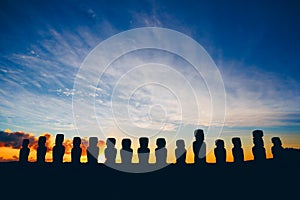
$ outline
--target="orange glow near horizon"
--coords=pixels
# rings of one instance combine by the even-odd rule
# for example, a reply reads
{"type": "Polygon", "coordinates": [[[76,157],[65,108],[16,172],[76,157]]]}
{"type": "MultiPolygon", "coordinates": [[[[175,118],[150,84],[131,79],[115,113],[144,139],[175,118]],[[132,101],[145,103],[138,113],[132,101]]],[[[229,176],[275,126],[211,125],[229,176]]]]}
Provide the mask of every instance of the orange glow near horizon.
{"type": "MultiPolygon", "coordinates": [[[[19,149],[14,149],[10,147],[0,147],[0,153],[2,161],[18,161],[19,155],[19,149]]],[[[190,147],[187,151],[187,155],[186,162],[189,163],[193,163],[194,156],[192,151],[190,147]]],[[[214,163],[215,161],[213,150],[207,153],[207,162],[210,163],[214,163]]],[[[36,150],[31,150],[29,156],[29,162],[35,162],[36,160],[36,150]]],[[[170,152],[168,152],[168,163],[175,163],[176,161],[175,156],[170,152]]],[[[81,162],[83,163],[87,162],[86,149],[82,148],[83,152],[81,158],[81,162]]],[[[71,154],[65,152],[63,160],[65,162],[71,162],[71,154]]],[[[52,162],[52,151],[50,151],[46,153],[46,162],[52,162]]],[[[103,148],[99,153],[99,163],[104,162],[105,156],[104,158],[103,148]]],[[[245,160],[252,160],[254,156],[250,153],[245,153],[245,160]]],[[[227,151],[227,161],[232,163],[233,159],[231,154],[232,153],[227,151]]],[[[155,157],[154,153],[151,152],[149,162],[151,163],[155,163],[155,157]]],[[[138,163],[138,158],[137,153],[134,153],[133,156],[132,162],[134,163],[138,163]]],[[[119,163],[121,162],[120,158],[119,153],[117,155],[116,162],[119,163]]],[[[267,154],[267,158],[272,158],[272,154],[268,153],[267,154]]]]}
{"type": "MultiPolygon", "coordinates": [[[[278,136],[282,139],[283,147],[290,148],[300,148],[300,137],[294,134],[273,134],[267,134],[264,136],[264,140],[267,158],[272,158],[271,147],[272,147],[271,138],[274,136],[278,136]]],[[[20,149],[7,146],[0,145],[0,161],[4,162],[7,161],[17,161],[19,157],[19,151],[20,149]]],[[[244,150],[245,160],[253,160],[252,149],[253,146],[251,133],[250,135],[240,137],[242,141],[242,147],[244,150]]],[[[52,149],[54,145],[55,140],[53,135],[49,133],[43,133],[47,138],[46,147],[47,145],[48,150],[46,154],[46,162],[52,162],[52,149]]],[[[71,162],[71,158],[72,140],[65,137],[64,143],[65,149],[64,162],[71,162]]],[[[225,143],[225,147],[227,151],[227,162],[232,162],[233,160],[231,149],[232,149],[231,136],[225,136],[221,139],[223,139],[225,143]]],[[[82,140],[82,152],[81,161],[82,163],[87,162],[86,149],[88,145],[88,138],[84,137],[82,140]]],[[[167,146],[168,152],[167,163],[176,163],[175,154],[175,148],[167,146]]],[[[98,145],[100,150],[99,153],[99,162],[105,162],[104,150],[106,146],[104,141],[99,140],[98,145]]],[[[156,148],[155,141],[149,141],[150,155],[149,163],[155,163],[155,154],[154,149],[156,148]]],[[[36,143],[30,146],[29,162],[36,162],[36,143]]],[[[207,149],[207,163],[215,163],[214,148],[215,147],[211,147],[211,149],[207,149]]],[[[139,145],[135,140],[132,144],[133,154],[132,163],[138,163],[137,149],[139,145]]],[[[194,156],[192,150],[192,146],[187,149],[187,154],[186,163],[193,163],[194,156]]],[[[121,148],[120,143],[121,139],[116,143],[116,148],[119,150],[121,148]]],[[[119,151],[118,151],[116,161],[117,163],[121,162],[120,157],[119,151]]],[[[12,134],[13,132],[6,128],[5,132],[12,134]]],[[[35,137],[35,142],[36,142],[38,137],[35,137]]]]}

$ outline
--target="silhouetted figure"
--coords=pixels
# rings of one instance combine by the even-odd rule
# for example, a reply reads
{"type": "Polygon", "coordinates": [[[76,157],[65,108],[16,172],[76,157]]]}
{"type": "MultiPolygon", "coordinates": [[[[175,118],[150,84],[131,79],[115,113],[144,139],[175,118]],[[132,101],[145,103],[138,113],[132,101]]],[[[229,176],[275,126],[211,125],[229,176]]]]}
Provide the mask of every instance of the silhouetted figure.
{"type": "Polygon", "coordinates": [[[28,147],[29,143],[29,139],[23,139],[22,148],[20,149],[19,156],[19,162],[22,163],[26,163],[28,162],[28,158],[30,151],[30,149],[28,147]]]}
{"type": "Polygon", "coordinates": [[[87,149],[87,162],[90,164],[97,164],[98,162],[99,151],[99,147],[97,146],[98,144],[98,138],[96,137],[90,137],[89,140],[89,147],[87,149]]]}
{"type": "Polygon", "coordinates": [[[167,163],[166,161],[167,159],[167,150],[165,146],[166,146],[166,142],[165,138],[158,138],[156,141],[157,148],[155,149],[156,163],[156,164],[163,165],[167,163]]]}
{"type": "Polygon", "coordinates": [[[57,134],[56,137],[55,142],[55,146],[53,148],[52,155],[53,159],[53,163],[57,164],[62,163],[63,163],[63,157],[65,153],[65,147],[63,146],[64,136],[63,134],[57,134]]]}
{"type": "Polygon", "coordinates": [[[232,150],[233,158],[234,163],[239,163],[239,164],[244,162],[244,152],[242,148],[242,146],[241,139],[237,137],[233,137],[235,138],[232,138],[232,142],[234,146],[233,146],[232,150]]]}
{"type": "Polygon", "coordinates": [[[47,150],[47,147],[45,146],[46,142],[46,137],[44,136],[40,136],[38,140],[37,155],[37,163],[45,163],[45,158],[47,150]]]}
{"type": "Polygon", "coordinates": [[[177,140],[176,143],[177,148],[175,149],[176,163],[176,164],[181,165],[187,164],[186,163],[186,153],[185,144],[184,140],[180,139],[181,140],[177,140]]]}
{"type": "Polygon", "coordinates": [[[132,159],[133,151],[131,147],[131,140],[127,138],[126,138],[122,140],[122,149],[120,151],[121,158],[122,164],[131,164],[132,159]]]}
{"type": "Polygon", "coordinates": [[[271,149],[273,155],[273,159],[277,161],[282,159],[283,155],[284,148],[282,147],[282,143],[279,137],[273,137],[271,140],[273,144],[272,148],[271,149]]]}
{"type": "Polygon", "coordinates": [[[140,147],[138,149],[138,153],[139,163],[142,164],[148,164],[149,160],[150,149],[148,147],[149,139],[146,137],[142,137],[138,139],[140,140],[139,141],[140,147]]]}
{"type": "Polygon", "coordinates": [[[116,155],[117,153],[117,149],[115,148],[116,140],[115,138],[107,138],[106,142],[106,146],[107,146],[104,152],[106,160],[105,163],[110,165],[115,164],[116,155]]]}
{"type": "Polygon", "coordinates": [[[82,152],[82,150],[80,146],[81,144],[81,138],[79,137],[74,137],[73,140],[73,147],[71,151],[71,162],[74,164],[80,164],[80,160],[82,152]]]}
{"type": "Polygon", "coordinates": [[[205,164],[206,162],[206,143],[204,141],[204,133],[202,129],[198,129],[194,131],[194,135],[196,140],[193,143],[194,162],[196,164],[205,164]]]}
{"type": "Polygon", "coordinates": [[[255,130],[252,132],[253,136],[253,140],[254,146],[252,147],[252,151],[254,158],[254,160],[258,162],[265,161],[266,159],[266,152],[264,146],[263,135],[263,131],[261,130],[255,130]]]}
{"type": "Polygon", "coordinates": [[[226,162],[226,149],[224,147],[224,141],[220,139],[218,139],[218,141],[217,139],[215,143],[216,145],[216,149],[215,147],[214,152],[216,159],[216,164],[225,164],[226,162]]]}

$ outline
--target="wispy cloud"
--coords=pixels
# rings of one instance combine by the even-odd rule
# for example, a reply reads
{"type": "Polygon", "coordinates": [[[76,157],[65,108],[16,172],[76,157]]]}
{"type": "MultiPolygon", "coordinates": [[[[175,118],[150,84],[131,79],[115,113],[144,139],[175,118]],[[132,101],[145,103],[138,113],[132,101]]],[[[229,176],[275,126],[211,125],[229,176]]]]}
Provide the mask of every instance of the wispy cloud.
{"type": "Polygon", "coordinates": [[[220,66],[227,93],[227,105],[228,105],[226,121],[226,125],[231,126],[273,126],[290,125],[288,119],[292,115],[298,115],[300,111],[300,107],[298,103],[300,100],[300,96],[299,92],[300,86],[299,82],[288,77],[282,77],[278,74],[262,70],[256,67],[251,66],[247,66],[241,63],[235,62],[231,62],[220,66]]]}
{"type": "MultiPolygon", "coordinates": [[[[71,135],[77,134],[76,130],[79,125],[84,135],[98,134],[100,124],[104,132],[109,135],[117,134],[118,128],[122,127],[127,132],[144,134],[147,128],[149,133],[156,131],[173,132],[179,130],[181,126],[208,126],[211,122],[213,105],[210,99],[210,95],[204,80],[184,61],[169,53],[156,51],[133,52],[120,58],[116,61],[99,78],[97,62],[92,70],[86,72],[87,78],[84,92],[73,89],[74,80],[82,78],[77,73],[85,58],[97,44],[107,37],[119,32],[115,25],[106,19],[99,19],[99,15],[95,9],[88,6],[82,6],[83,11],[98,24],[92,29],[84,26],[62,30],[54,26],[48,25],[46,29],[38,30],[38,39],[27,48],[27,52],[16,52],[9,55],[2,55],[0,62],[0,79],[3,86],[0,90],[1,125],[3,129],[13,124],[19,129],[20,126],[32,132],[65,132],[71,135]],[[73,116],[72,97],[78,95],[84,102],[73,116]],[[99,80],[98,86],[90,84],[88,78],[99,80]],[[75,124],[73,117],[80,119],[80,124],[75,124]],[[154,63],[151,65],[141,66],[146,63],[154,63]],[[191,88],[190,84],[198,86],[191,88]],[[200,110],[196,109],[198,103],[200,110]]],[[[219,67],[225,85],[227,97],[227,104],[225,126],[235,127],[240,126],[275,126],[296,124],[299,112],[299,82],[295,80],[282,78],[280,75],[249,67],[242,63],[223,61],[219,67]]],[[[193,30],[185,26],[177,19],[163,12],[153,2],[151,12],[129,11],[132,28],[144,26],[155,26],[173,28],[180,30],[189,35],[196,34],[193,30]]],[[[194,53],[189,47],[185,47],[189,52],[194,53]]],[[[107,54],[115,53],[108,50],[107,54]]],[[[184,43],[177,46],[183,47],[184,43]]]]}
{"type": "MultiPolygon", "coordinates": [[[[95,107],[93,102],[88,102],[79,114],[83,114],[87,110],[96,108],[94,115],[88,116],[84,122],[97,119],[105,129],[111,129],[117,117],[119,121],[119,126],[127,126],[128,130],[135,131],[142,127],[152,130],[176,131],[181,124],[191,124],[197,126],[207,126],[211,117],[211,102],[209,102],[209,94],[205,85],[185,63],[172,55],[160,52],[156,54],[150,51],[145,53],[138,53],[125,56],[111,65],[104,74],[97,87],[86,84],[87,90],[82,96],[95,96],[95,107]],[[196,120],[198,116],[194,114],[196,103],[183,104],[190,101],[194,92],[202,94],[198,102],[201,106],[201,118],[200,123],[196,120]],[[154,65],[134,68],[131,67],[154,61],[172,68],[154,65]],[[192,81],[197,82],[197,88],[192,88],[196,91],[191,91],[187,83],[192,81]],[[153,81],[169,88],[164,88],[157,85],[150,85],[153,81]],[[144,82],[149,82],[150,86],[144,86],[138,89],[144,82]],[[112,113],[112,108],[116,111],[118,113],[112,113]],[[115,108],[111,107],[111,100],[115,108]],[[156,106],[151,113],[154,104],[156,106]]],[[[16,88],[15,92],[7,92],[7,89],[1,89],[2,97],[2,116],[8,119],[5,123],[12,124],[17,124],[25,115],[28,121],[20,123],[26,126],[37,127],[36,131],[49,129],[49,131],[70,131],[73,135],[77,127],[73,122],[71,97],[77,92],[72,88],[76,73],[83,59],[83,55],[87,55],[90,47],[80,40],[80,35],[68,33],[63,36],[54,30],[50,30],[54,42],[47,41],[32,49],[29,55],[14,54],[8,58],[14,64],[22,67],[12,71],[8,68],[3,68],[2,81],[4,81],[8,88],[16,88]],[[36,93],[36,89],[31,91],[32,87],[42,90],[42,93],[36,93]]],[[[283,80],[274,74],[256,70],[245,70],[245,67],[240,65],[235,67],[236,63],[227,63],[221,67],[227,94],[227,111],[226,126],[261,126],[284,125],[289,124],[287,117],[299,111],[298,103],[300,96],[296,94],[299,83],[294,80],[283,80]]],[[[86,134],[97,132],[90,126],[86,126],[86,134]]],[[[98,75],[91,72],[91,77],[97,78],[98,75]]]]}
{"type": "MultiPolygon", "coordinates": [[[[50,132],[61,131],[69,131],[73,132],[75,128],[73,124],[72,115],[72,102],[70,97],[74,92],[72,89],[75,75],[84,57],[90,49],[88,42],[85,42],[81,35],[74,33],[59,33],[51,27],[47,33],[40,33],[42,38],[52,38],[42,40],[37,44],[32,45],[30,52],[27,54],[14,54],[3,57],[6,62],[1,66],[2,72],[0,76],[4,86],[0,89],[1,97],[1,115],[3,119],[1,123],[4,128],[8,124],[21,125],[33,132],[50,131],[50,132]]],[[[87,38],[86,41],[94,40],[92,38],[87,38]]]]}

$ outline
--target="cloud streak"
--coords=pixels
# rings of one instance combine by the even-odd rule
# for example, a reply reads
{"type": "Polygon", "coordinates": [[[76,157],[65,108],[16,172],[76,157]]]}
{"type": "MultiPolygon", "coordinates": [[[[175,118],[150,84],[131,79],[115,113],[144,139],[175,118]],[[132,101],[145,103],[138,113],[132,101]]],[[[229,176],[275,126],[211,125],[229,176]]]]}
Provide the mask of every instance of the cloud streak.
{"type": "MultiPolygon", "coordinates": [[[[149,133],[162,130],[166,132],[174,132],[182,126],[209,126],[212,107],[206,85],[188,64],[170,54],[152,51],[128,54],[113,63],[100,80],[97,87],[87,84],[85,93],[78,94],[73,88],[74,81],[79,68],[84,59],[95,46],[105,38],[121,31],[125,27],[119,28],[112,20],[101,18],[96,8],[80,4],[80,10],[84,12],[93,23],[98,22],[90,26],[81,26],[67,27],[63,30],[57,26],[48,23],[40,30],[36,30],[37,38],[22,51],[16,51],[10,54],[2,54],[0,61],[0,78],[2,86],[0,90],[1,99],[0,104],[0,126],[3,130],[8,127],[31,132],[64,132],[70,137],[77,135],[77,128],[73,118],[72,96],[81,95],[83,99],[89,96],[95,97],[95,102],[86,102],[77,115],[84,115],[82,136],[99,135],[98,129],[89,125],[89,121],[94,121],[102,127],[105,134],[111,135],[116,134],[115,117],[119,126],[131,133],[140,132],[142,126],[148,129],[149,133]],[[150,66],[137,68],[130,72],[131,67],[153,62],[171,66],[169,68],[150,66]],[[135,88],[145,82],[154,81],[158,83],[168,84],[169,88],[158,87],[158,85],[151,85],[135,88]],[[194,92],[200,96],[197,103],[192,97],[192,93],[187,82],[197,85],[194,92]],[[195,106],[198,102],[200,106],[200,121],[196,121],[195,106]],[[91,109],[96,111],[91,115],[85,116],[86,111],[91,109]],[[115,113],[111,113],[112,99],[115,113]],[[178,74],[171,70],[172,67],[178,74]],[[171,92],[176,90],[175,95],[171,92]]],[[[219,66],[226,89],[227,103],[225,126],[231,127],[274,126],[285,126],[292,125],[299,126],[298,118],[300,111],[299,105],[300,91],[299,81],[288,78],[256,68],[247,66],[248,64],[221,60],[219,66]]],[[[131,22],[129,26],[133,28],[144,26],[159,26],[175,28],[189,35],[195,34],[195,30],[186,26],[173,16],[163,13],[155,3],[150,3],[151,10],[147,12],[128,11],[131,22]]],[[[94,71],[89,72],[92,78],[98,78],[96,65],[94,71]]]]}
{"type": "Polygon", "coordinates": [[[282,78],[277,74],[259,69],[256,67],[245,66],[244,64],[235,62],[227,63],[224,66],[219,66],[222,72],[225,85],[227,92],[227,100],[228,109],[226,121],[226,125],[231,126],[280,126],[297,125],[295,124],[289,123],[289,118],[293,116],[298,116],[300,112],[300,107],[298,103],[300,100],[300,96],[299,92],[300,86],[299,82],[290,78],[282,78]]]}

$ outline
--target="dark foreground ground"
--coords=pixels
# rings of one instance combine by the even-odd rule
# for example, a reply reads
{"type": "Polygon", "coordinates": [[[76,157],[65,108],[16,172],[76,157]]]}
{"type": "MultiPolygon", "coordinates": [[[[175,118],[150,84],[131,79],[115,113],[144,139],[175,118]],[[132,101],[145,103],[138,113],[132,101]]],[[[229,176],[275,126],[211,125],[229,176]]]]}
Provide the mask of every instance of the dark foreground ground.
{"type": "MultiPolygon", "coordinates": [[[[250,161],[237,165],[230,163],[220,166],[213,164],[208,164],[204,166],[188,165],[181,166],[173,164],[159,170],[146,173],[128,173],[116,170],[102,164],[91,166],[87,164],[74,165],[70,163],[65,163],[61,165],[55,165],[51,163],[46,163],[42,165],[35,163],[30,163],[23,165],[17,162],[7,163],[0,163],[0,178],[1,182],[0,193],[10,195],[15,199],[20,198],[25,199],[33,197],[51,199],[55,198],[78,199],[159,199],[165,198],[170,199],[205,199],[209,198],[216,199],[259,199],[263,198],[272,199],[300,199],[300,161],[299,159],[288,162],[284,162],[278,163],[273,160],[268,160],[263,163],[257,163],[250,161]]],[[[138,165],[132,166],[138,168],[138,165]]],[[[150,168],[154,166],[147,166],[150,168]]]]}

